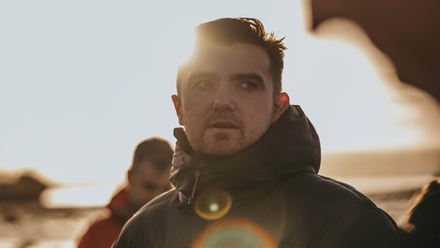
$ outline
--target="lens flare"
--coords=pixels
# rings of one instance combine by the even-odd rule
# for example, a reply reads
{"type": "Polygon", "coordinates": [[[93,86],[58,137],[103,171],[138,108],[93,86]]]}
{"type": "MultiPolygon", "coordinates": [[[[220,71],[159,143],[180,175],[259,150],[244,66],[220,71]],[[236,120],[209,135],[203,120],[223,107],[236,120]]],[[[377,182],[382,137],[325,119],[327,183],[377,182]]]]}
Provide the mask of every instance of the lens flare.
{"type": "Polygon", "coordinates": [[[214,220],[218,219],[222,217],[228,213],[231,207],[232,201],[231,197],[228,193],[223,190],[219,189],[211,189],[203,192],[199,195],[196,198],[194,206],[195,212],[201,217],[208,220],[214,220]]]}
{"type": "Polygon", "coordinates": [[[206,227],[205,231],[196,239],[193,247],[196,248],[217,247],[244,248],[276,248],[277,244],[271,235],[263,228],[251,221],[239,218],[233,218],[229,219],[225,219],[219,220],[206,227]]]}
{"type": "Polygon", "coordinates": [[[218,204],[214,203],[212,203],[209,207],[209,208],[211,211],[212,212],[216,212],[219,208],[218,204]]]}

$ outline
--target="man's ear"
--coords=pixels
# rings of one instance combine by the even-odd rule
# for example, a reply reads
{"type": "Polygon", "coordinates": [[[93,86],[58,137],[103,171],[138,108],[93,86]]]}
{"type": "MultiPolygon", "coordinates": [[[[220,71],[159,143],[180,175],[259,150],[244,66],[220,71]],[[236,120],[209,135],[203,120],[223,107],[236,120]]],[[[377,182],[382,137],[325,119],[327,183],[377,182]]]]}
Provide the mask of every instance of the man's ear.
{"type": "Polygon", "coordinates": [[[179,96],[177,95],[172,95],[172,99],[179,122],[179,123],[182,127],[184,125],[183,118],[183,111],[181,101],[179,96]]]}
{"type": "Polygon", "coordinates": [[[274,107],[274,112],[272,120],[272,124],[273,123],[287,110],[290,105],[290,100],[288,94],[284,92],[281,92],[276,96],[274,100],[274,104],[273,109],[274,107]]]}

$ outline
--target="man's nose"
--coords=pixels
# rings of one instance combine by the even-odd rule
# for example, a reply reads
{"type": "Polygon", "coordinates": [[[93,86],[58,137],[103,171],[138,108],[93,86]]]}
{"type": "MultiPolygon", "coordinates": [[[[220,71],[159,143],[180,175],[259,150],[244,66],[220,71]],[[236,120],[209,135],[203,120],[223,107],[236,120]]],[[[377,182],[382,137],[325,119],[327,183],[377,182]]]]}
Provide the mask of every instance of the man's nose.
{"type": "Polygon", "coordinates": [[[235,110],[235,102],[232,90],[229,88],[225,86],[219,86],[215,94],[215,98],[213,104],[213,109],[217,111],[222,111],[227,110],[231,111],[235,110]]]}

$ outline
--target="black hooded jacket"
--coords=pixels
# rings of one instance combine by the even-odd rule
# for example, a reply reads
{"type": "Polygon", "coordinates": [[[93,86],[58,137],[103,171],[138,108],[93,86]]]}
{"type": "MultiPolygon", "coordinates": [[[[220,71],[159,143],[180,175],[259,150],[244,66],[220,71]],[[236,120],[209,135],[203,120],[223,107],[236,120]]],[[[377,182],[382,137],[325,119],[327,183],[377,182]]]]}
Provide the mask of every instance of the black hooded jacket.
{"type": "Polygon", "coordinates": [[[320,166],[321,155],[319,138],[314,128],[299,106],[292,106],[282,115],[256,143],[240,152],[228,157],[214,157],[203,154],[194,153],[182,128],[174,130],[177,141],[170,179],[175,188],[154,199],[141,209],[126,225],[113,247],[119,248],[126,247],[170,248],[185,247],[277,247],[281,248],[312,247],[320,248],[347,247],[394,247],[398,241],[397,227],[392,219],[365,196],[351,186],[317,174],[320,166]]]}

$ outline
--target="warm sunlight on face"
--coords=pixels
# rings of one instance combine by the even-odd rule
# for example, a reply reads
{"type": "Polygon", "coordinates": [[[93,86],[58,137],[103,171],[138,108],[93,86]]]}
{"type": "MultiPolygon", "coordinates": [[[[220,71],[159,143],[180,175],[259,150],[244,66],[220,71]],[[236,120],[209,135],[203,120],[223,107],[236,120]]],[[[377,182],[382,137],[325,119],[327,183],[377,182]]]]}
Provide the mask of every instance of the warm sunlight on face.
{"type": "MultiPolygon", "coordinates": [[[[169,96],[176,93],[176,68],[193,53],[194,26],[220,18],[245,16],[257,18],[279,38],[285,37],[284,44],[289,48],[285,52],[283,79],[283,91],[288,92],[292,103],[300,105],[318,132],[323,153],[320,174],[335,173],[365,178],[358,190],[376,195],[381,190],[390,189],[392,182],[383,175],[405,175],[394,190],[411,190],[414,186],[409,179],[418,174],[433,174],[438,171],[440,144],[440,105],[425,93],[407,86],[397,78],[393,65],[378,64],[377,60],[388,60],[357,24],[335,19],[321,24],[316,32],[311,32],[311,25],[304,25],[310,11],[301,9],[301,4],[311,5],[311,1],[280,0],[276,1],[247,0],[235,1],[173,1],[0,1],[0,184],[3,175],[27,169],[34,170],[55,184],[40,195],[40,202],[44,208],[103,207],[123,185],[116,186],[126,179],[126,170],[131,161],[133,144],[147,137],[160,136],[174,144],[173,128],[179,125],[169,96]],[[384,182],[371,181],[370,176],[378,176],[384,182]],[[371,151],[371,158],[356,154],[371,151]]],[[[238,65],[227,61],[219,51],[232,52],[218,48],[207,49],[207,55],[198,59],[197,72],[208,72],[215,78],[202,78],[195,90],[184,84],[181,98],[176,100],[181,106],[181,122],[198,150],[208,153],[224,155],[231,154],[255,142],[270,124],[274,111],[268,108],[273,102],[267,77],[267,58],[258,51],[238,65]],[[259,75],[263,84],[250,80],[243,83],[231,79],[232,72],[259,75]],[[209,60],[208,53],[218,53],[218,61],[209,60]],[[230,66],[231,73],[223,72],[230,66]],[[209,68],[223,61],[221,65],[209,68]]],[[[74,226],[72,220],[88,224],[85,214],[73,214],[58,222],[48,217],[44,223],[41,215],[32,220],[51,232],[46,237],[30,228],[17,232],[17,226],[31,220],[20,215],[22,211],[12,205],[11,209],[18,221],[1,226],[0,234],[14,233],[21,237],[0,239],[0,246],[13,247],[35,242],[30,246],[47,247],[39,241],[73,240],[79,230],[66,235],[57,229],[62,226],[74,226]],[[28,232],[32,235],[25,239],[22,235],[28,232]]],[[[232,238],[249,237],[257,241],[261,234],[251,225],[240,222],[201,233],[207,235],[200,246],[226,233],[232,238]]],[[[222,202],[208,202],[203,208],[207,214],[222,212],[222,202]]],[[[245,56],[248,50],[239,49],[232,56],[245,56]]],[[[153,189],[152,185],[139,183],[140,188],[153,189]]],[[[351,184],[360,180],[344,180],[351,184]]],[[[420,185],[428,179],[422,178],[420,185]]]]}
{"type": "Polygon", "coordinates": [[[189,140],[195,151],[216,156],[227,156],[242,150],[254,143],[259,139],[273,122],[274,114],[273,84],[269,69],[270,60],[266,51],[256,45],[236,43],[232,45],[208,44],[199,47],[191,61],[182,80],[180,98],[174,96],[174,101],[178,112],[179,124],[184,125],[189,140]]]}

